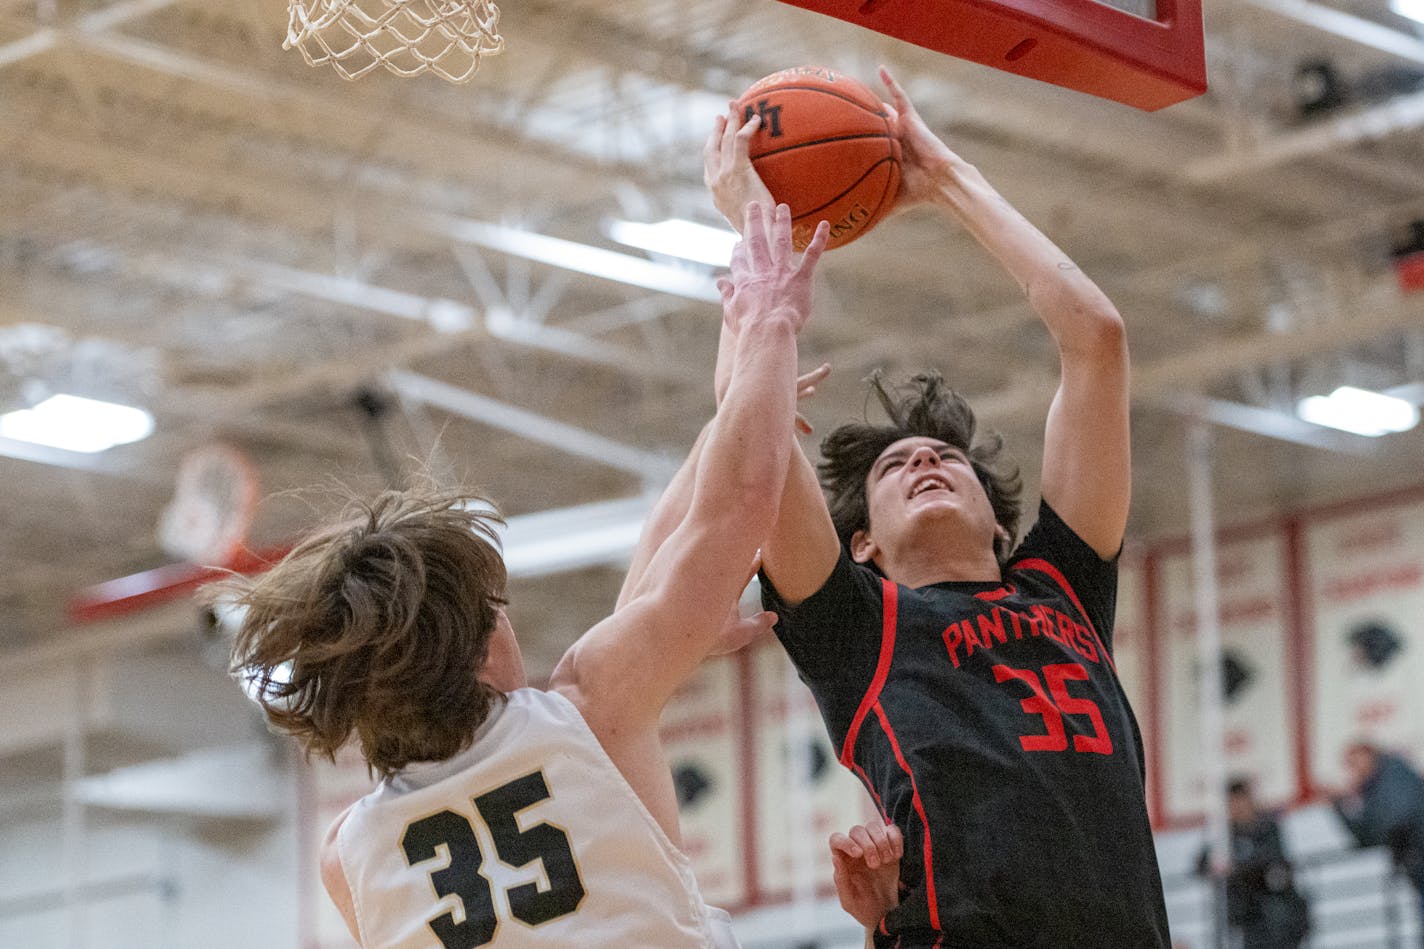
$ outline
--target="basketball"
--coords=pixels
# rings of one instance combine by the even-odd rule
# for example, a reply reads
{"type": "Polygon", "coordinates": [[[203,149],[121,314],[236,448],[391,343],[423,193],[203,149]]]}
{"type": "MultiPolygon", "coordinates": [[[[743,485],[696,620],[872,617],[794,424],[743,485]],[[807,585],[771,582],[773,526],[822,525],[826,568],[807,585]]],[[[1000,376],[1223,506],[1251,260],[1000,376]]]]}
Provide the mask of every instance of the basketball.
{"type": "Polygon", "coordinates": [[[775,199],[790,206],[793,224],[793,244],[803,250],[821,219],[831,222],[828,249],[846,245],[871,230],[893,205],[901,178],[901,149],[885,107],[873,92],[855,79],[826,68],[806,66],[781,70],[754,83],[737,101],[744,122],[755,114],[762,120],[751,141],[748,157],[775,199]]]}

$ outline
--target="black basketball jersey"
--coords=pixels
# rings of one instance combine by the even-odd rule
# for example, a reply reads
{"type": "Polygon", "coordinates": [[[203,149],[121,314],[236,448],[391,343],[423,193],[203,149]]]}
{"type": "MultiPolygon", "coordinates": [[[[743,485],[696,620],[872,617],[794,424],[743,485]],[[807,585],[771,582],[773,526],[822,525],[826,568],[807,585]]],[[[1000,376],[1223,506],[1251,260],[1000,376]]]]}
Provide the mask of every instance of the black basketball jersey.
{"type": "Polygon", "coordinates": [[[882,920],[876,945],[970,949],[1167,949],[1169,938],[1160,877],[1145,805],[1143,752],[1139,730],[1111,661],[1111,635],[1116,593],[1116,563],[1104,561],[1043,503],[1038,522],[1013,555],[1000,582],[942,582],[915,589],[900,586],[851,561],[845,551],[822,589],[795,608],[786,606],[763,576],[765,606],[780,614],[776,632],[815,697],[840,760],[862,780],[883,814],[905,832],[900,904],[882,920]]]}

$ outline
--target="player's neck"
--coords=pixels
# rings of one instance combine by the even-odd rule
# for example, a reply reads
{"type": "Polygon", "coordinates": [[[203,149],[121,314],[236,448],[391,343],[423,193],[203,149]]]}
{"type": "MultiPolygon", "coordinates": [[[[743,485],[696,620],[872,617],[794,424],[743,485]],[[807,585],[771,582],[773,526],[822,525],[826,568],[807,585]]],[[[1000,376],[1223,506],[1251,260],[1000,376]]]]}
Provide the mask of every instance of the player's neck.
{"type": "Polygon", "coordinates": [[[968,549],[957,546],[932,546],[921,543],[902,551],[877,557],[877,563],[888,578],[906,587],[917,588],[940,582],[999,582],[1002,578],[1000,566],[992,550],[968,549]]]}

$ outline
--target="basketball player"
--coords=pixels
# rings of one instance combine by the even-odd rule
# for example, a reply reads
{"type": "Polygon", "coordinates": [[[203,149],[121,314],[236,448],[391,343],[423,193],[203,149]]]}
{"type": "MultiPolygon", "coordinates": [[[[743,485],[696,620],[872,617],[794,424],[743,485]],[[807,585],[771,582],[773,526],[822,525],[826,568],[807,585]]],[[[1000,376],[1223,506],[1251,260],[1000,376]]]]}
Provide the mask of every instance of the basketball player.
{"type": "Polygon", "coordinates": [[[681,851],[674,786],[658,740],[661,707],[709,652],[728,645],[719,637],[775,510],[786,475],[795,409],[795,337],[809,316],[812,273],[828,236],[823,224],[801,258],[792,253],[789,208],[776,208],[767,220],[753,203],[729,278],[721,282],[725,324],[735,339],[726,391],[693,471],[688,512],[645,564],[621,608],[576,641],[554,671],[549,691],[528,688],[517,641],[504,611],[506,568],[494,544],[493,517],[457,496],[388,491],[351,521],[303,543],[267,574],[237,584],[247,610],[234,651],[234,669],[250,683],[273,723],[327,757],[354,737],[381,783],[338,818],[321,849],[322,880],[355,938],[367,949],[453,949],[457,947],[696,947],[734,945],[725,914],[706,907],[681,851]]]}
{"type": "MultiPolygon", "coordinates": [[[[801,452],[794,455],[778,518],[762,548],[763,603],[779,615],[776,633],[814,694],[840,759],[861,778],[883,813],[904,835],[900,899],[878,924],[878,945],[996,949],[1167,949],[1167,921],[1144,797],[1144,763],[1139,731],[1113,667],[1111,645],[1118,554],[1126,523],[1130,484],[1128,354],[1123,320],[1097,286],[926,126],[896,81],[882,68],[904,161],[898,208],[922,204],[941,210],[972,234],[1018,283],[1058,346],[1060,385],[1048,411],[1038,522],[1015,550],[1022,483],[1000,463],[998,438],[976,442],[974,412],[937,374],[922,374],[899,388],[871,380],[890,422],[843,425],[823,440],[820,478],[801,452]]],[[[746,154],[756,121],[720,118],[705,152],[706,176],[719,207],[767,194],[746,154]]]]}

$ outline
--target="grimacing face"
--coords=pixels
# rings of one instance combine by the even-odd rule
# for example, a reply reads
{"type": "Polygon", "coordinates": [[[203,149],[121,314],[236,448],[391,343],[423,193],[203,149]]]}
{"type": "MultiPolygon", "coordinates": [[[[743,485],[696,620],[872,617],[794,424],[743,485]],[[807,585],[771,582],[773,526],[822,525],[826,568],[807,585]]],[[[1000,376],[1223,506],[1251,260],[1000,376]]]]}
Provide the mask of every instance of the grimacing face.
{"type": "Polygon", "coordinates": [[[912,436],[893,443],[876,459],[866,479],[869,528],[864,533],[881,549],[895,549],[902,540],[929,521],[964,533],[967,541],[992,552],[997,524],[990,501],[965,452],[927,436],[912,436]]]}

